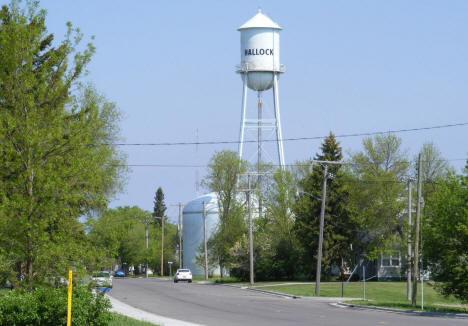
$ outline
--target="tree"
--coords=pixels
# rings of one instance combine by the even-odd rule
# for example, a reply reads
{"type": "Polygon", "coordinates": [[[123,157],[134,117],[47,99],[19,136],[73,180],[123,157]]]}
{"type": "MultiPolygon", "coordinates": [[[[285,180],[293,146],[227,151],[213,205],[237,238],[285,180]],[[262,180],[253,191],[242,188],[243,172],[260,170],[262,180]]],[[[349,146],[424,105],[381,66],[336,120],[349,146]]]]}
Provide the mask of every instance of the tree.
{"type": "Polygon", "coordinates": [[[238,180],[241,174],[245,172],[246,168],[246,163],[238,158],[237,153],[225,150],[214,154],[209,163],[207,176],[203,181],[203,185],[211,191],[216,193],[218,202],[219,218],[219,222],[213,235],[208,242],[210,254],[215,256],[219,263],[221,271],[221,276],[223,276],[223,269],[228,268],[231,262],[230,257],[230,249],[241,237],[245,230],[245,210],[238,198],[238,180]]]}
{"type": "MultiPolygon", "coordinates": [[[[446,178],[449,173],[453,172],[448,162],[442,155],[440,151],[433,142],[428,142],[423,144],[421,151],[422,170],[421,173],[422,181],[424,185],[423,190],[423,198],[430,197],[435,188],[435,184],[438,180],[446,178]]],[[[416,177],[417,171],[417,167],[418,157],[416,156],[413,161],[414,169],[414,173],[416,177]]]]}
{"type": "MultiPolygon", "coordinates": [[[[102,248],[108,259],[108,264],[115,262],[130,264],[135,264],[142,261],[134,254],[142,250],[133,250],[132,245],[136,244],[130,238],[130,234],[136,229],[138,225],[143,224],[144,218],[150,214],[135,206],[132,207],[126,206],[106,210],[96,218],[91,218],[87,220],[88,230],[88,235],[94,247],[102,248]]],[[[138,247],[144,247],[144,229],[138,242],[142,242],[143,246],[138,247]]],[[[103,267],[101,262],[97,262],[97,265],[91,267],[98,268],[103,267]]]]}
{"type": "MultiPolygon", "coordinates": [[[[145,234],[145,220],[150,218],[151,213],[136,206],[131,207],[126,206],[107,210],[101,214],[96,218],[89,219],[87,223],[89,238],[93,246],[99,249],[106,259],[96,261],[90,267],[93,269],[99,269],[116,263],[128,266],[138,266],[145,263],[147,258],[150,267],[157,271],[160,267],[161,237],[161,227],[153,223],[148,223],[148,229],[149,239],[148,250],[146,249],[145,234]]],[[[164,255],[166,261],[174,260],[177,241],[176,233],[178,228],[170,223],[166,223],[165,228],[164,255]]]]}
{"type": "Polygon", "coordinates": [[[353,219],[362,231],[358,236],[358,250],[370,259],[375,259],[382,252],[404,244],[401,240],[404,235],[405,225],[403,212],[406,208],[406,192],[403,180],[407,174],[409,165],[406,156],[406,152],[401,149],[401,140],[392,134],[363,139],[364,150],[352,155],[348,171],[348,181],[350,198],[349,207],[353,219]]]}
{"type": "MultiPolygon", "coordinates": [[[[354,240],[356,226],[351,219],[347,205],[349,201],[349,191],[345,181],[345,176],[340,165],[330,165],[327,180],[327,191],[323,243],[323,252],[322,263],[329,279],[330,279],[332,266],[343,266],[342,261],[350,262],[352,257],[350,245],[354,240]]],[[[298,183],[302,190],[299,194],[294,210],[296,217],[295,230],[303,248],[302,259],[305,263],[305,273],[311,278],[314,274],[317,255],[322,190],[323,178],[323,166],[315,165],[312,172],[298,183]]],[[[315,160],[341,161],[343,157],[341,148],[334,135],[330,133],[321,146],[321,153],[316,155],[315,160]]]]}
{"type": "Polygon", "coordinates": [[[75,267],[79,275],[83,270],[83,262],[93,250],[88,243],[83,225],[79,221],[80,217],[105,208],[111,197],[119,189],[124,167],[122,155],[111,145],[118,137],[118,124],[119,116],[115,104],[107,102],[93,87],[79,84],[79,80],[91,58],[95,48],[90,44],[80,53],[76,50],[82,37],[69,23],[65,40],[54,47],[52,43],[54,36],[47,33],[45,22],[45,11],[38,9],[36,2],[27,2],[25,10],[18,7],[18,2],[14,1],[8,6],[4,5],[0,12],[0,147],[4,159],[0,163],[0,225],[0,247],[4,249],[10,268],[25,276],[25,283],[31,291],[35,284],[39,284],[52,277],[65,276],[69,267],[75,267]]]}
{"type": "Polygon", "coordinates": [[[255,252],[256,270],[258,275],[257,280],[276,279],[294,279],[296,275],[300,259],[297,240],[294,230],[294,222],[295,218],[292,209],[295,199],[296,185],[294,177],[290,171],[279,169],[271,176],[271,182],[266,183],[265,198],[265,214],[256,221],[255,246],[255,252]]]}
{"type": "Polygon", "coordinates": [[[154,199],[154,203],[153,216],[159,224],[161,227],[162,221],[161,217],[165,216],[165,211],[166,213],[167,208],[164,201],[164,195],[163,191],[161,187],[158,187],[157,191],[156,191],[154,199]]]}
{"type": "Polygon", "coordinates": [[[444,295],[452,295],[464,302],[468,302],[468,255],[467,251],[468,245],[468,160],[463,175],[456,175],[452,172],[444,179],[438,180],[431,195],[425,202],[431,214],[422,219],[422,227],[424,236],[423,249],[423,256],[434,279],[439,282],[436,288],[444,295]]]}

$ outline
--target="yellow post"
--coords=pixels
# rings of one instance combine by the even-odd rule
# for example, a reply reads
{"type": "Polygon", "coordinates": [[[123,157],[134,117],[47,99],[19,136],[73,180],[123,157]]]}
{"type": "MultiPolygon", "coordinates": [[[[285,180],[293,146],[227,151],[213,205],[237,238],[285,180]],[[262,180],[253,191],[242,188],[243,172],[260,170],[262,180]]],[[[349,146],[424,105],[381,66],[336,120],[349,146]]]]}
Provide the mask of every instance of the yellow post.
{"type": "Polygon", "coordinates": [[[69,270],[68,289],[68,300],[67,319],[67,326],[71,326],[71,314],[72,296],[72,270],[69,270]]]}

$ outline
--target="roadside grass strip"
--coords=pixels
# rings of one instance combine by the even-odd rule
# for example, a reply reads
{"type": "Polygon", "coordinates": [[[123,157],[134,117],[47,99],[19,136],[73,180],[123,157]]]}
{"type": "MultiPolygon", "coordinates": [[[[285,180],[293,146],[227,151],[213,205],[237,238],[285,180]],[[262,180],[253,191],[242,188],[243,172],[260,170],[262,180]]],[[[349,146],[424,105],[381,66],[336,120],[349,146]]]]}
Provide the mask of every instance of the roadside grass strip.
{"type": "Polygon", "coordinates": [[[424,304],[424,310],[421,310],[421,306],[419,304],[415,307],[411,307],[411,302],[399,302],[389,301],[359,300],[347,301],[348,305],[368,307],[381,307],[401,310],[419,312],[444,313],[463,314],[467,314],[466,316],[468,319],[468,305],[448,305],[436,303],[424,304]]]}
{"type": "MultiPolygon", "coordinates": [[[[421,299],[420,286],[418,286],[417,303],[417,307],[413,308],[410,301],[406,300],[406,282],[366,282],[366,300],[359,300],[347,301],[347,303],[355,305],[363,305],[417,311],[421,311],[421,299]]],[[[463,305],[460,301],[453,297],[444,297],[434,290],[433,285],[428,283],[424,285],[424,311],[433,312],[468,313],[468,305],[463,305]]],[[[255,286],[266,290],[298,296],[311,297],[315,296],[315,283],[272,283],[271,285],[267,284],[263,284],[255,286]]],[[[336,282],[328,283],[321,283],[320,290],[320,297],[341,297],[341,282],[336,282]]],[[[352,282],[345,285],[343,296],[348,297],[359,298],[363,298],[363,284],[360,282],[352,282]]]]}
{"type": "Polygon", "coordinates": [[[109,322],[109,326],[151,326],[158,325],[148,322],[141,321],[116,313],[112,313],[112,319],[110,323],[109,322]]]}

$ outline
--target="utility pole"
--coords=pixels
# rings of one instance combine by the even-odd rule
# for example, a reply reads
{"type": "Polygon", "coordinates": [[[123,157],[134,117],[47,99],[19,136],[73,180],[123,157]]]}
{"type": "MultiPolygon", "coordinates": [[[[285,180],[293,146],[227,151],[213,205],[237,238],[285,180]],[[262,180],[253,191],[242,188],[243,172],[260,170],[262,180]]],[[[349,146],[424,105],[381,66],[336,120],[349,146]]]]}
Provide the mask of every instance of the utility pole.
{"type": "Polygon", "coordinates": [[[248,204],[249,226],[249,253],[250,285],[253,286],[254,284],[254,274],[253,253],[253,229],[252,224],[251,203],[251,176],[249,173],[248,178],[248,189],[247,194],[248,204]]]}
{"type": "Polygon", "coordinates": [[[145,216],[145,235],[146,251],[145,255],[146,259],[145,274],[145,278],[148,278],[148,218],[149,217],[145,216]]]}
{"type": "Polygon", "coordinates": [[[176,204],[172,204],[171,206],[178,206],[179,210],[178,222],[179,242],[179,268],[183,268],[182,252],[183,250],[182,244],[183,238],[182,240],[183,230],[183,224],[182,207],[186,206],[186,204],[180,203],[180,202],[176,204]]]}
{"type": "Polygon", "coordinates": [[[262,217],[262,211],[263,211],[261,195],[261,185],[262,177],[260,173],[261,168],[262,152],[262,97],[262,91],[258,91],[258,154],[257,163],[258,181],[257,179],[259,189],[258,202],[259,217],[262,217]]]}
{"type": "Polygon", "coordinates": [[[411,185],[412,179],[408,177],[407,181],[408,195],[408,217],[407,221],[408,225],[407,246],[407,300],[411,300],[411,266],[411,255],[412,257],[411,250],[411,239],[412,223],[411,219],[412,209],[412,201],[411,197],[412,195],[411,185]]]}
{"type": "Polygon", "coordinates": [[[203,201],[203,223],[204,229],[203,227],[204,241],[204,264],[205,280],[208,280],[208,267],[207,248],[207,243],[206,216],[206,203],[207,202],[203,201]]]}
{"type": "Polygon", "coordinates": [[[326,163],[324,166],[323,175],[322,198],[320,218],[320,229],[319,234],[318,253],[317,257],[316,278],[315,295],[319,297],[320,291],[320,282],[321,270],[322,250],[323,240],[324,218],[325,211],[326,195],[326,186],[328,174],[328,166],[326,163]]]}
{"type": "Polygon", "coordinates": [[[164,276],[164,221],[164,216],[162,216],[161,219],[161,240],[161,268],[160,275],[163,276],[164,276]]]}
{"type": "Polygon", "coordinates": [[[183,229],[182,222],[182,205],[183,204],[179,203],[179,214],[178,218],[179,234],[179,268],[183,268],[182,253],[182,248],[183,250],[182,243],[182,231],[183,233],[182,227],[183,229]]]}
{"type": "Polygon", "coordinates": [[[246,175],[248,179],[247,189],[240,189],[240,191],[245,191],[247,196],[248,207],[249,223],[249,259],[250,281],[250,285],[253,286],[254,284],[254,266],[253,243],[253,223],[252,219],[251,196],[251,192],[253,191],[252,186],[252,181],[251,176],[257,176],[267,174],[265,173],[260,173],[250,172],[241,175],[246,175]]]}
{"type": "Polygon", "coordinates": [[[418,262],[419,264],[419,226],[420,222],[421,200],[421,172],[422,169],[421,152],[418,157],[417,183],[417,199],[416,214],[416,218],[414,230],[414,243],[413,266],[413,279],[412,302],[412,306],[416,307],[417,283],[417,277],[419,273],[418,262]]]}

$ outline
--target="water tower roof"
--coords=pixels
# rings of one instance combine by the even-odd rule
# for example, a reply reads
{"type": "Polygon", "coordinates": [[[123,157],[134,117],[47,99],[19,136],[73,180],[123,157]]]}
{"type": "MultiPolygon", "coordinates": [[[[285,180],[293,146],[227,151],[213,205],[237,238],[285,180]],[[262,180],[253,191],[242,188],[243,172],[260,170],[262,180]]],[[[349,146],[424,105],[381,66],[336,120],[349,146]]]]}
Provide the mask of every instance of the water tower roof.
{"type": "Polygon", "coordinates": [[[282,29],[279,25],[272,21],[269,17],[265,15],[259,9],[259,12],[253,17],[237,29],[240,30],[252,28],[265,28],[278,29],[282,29]]]}

